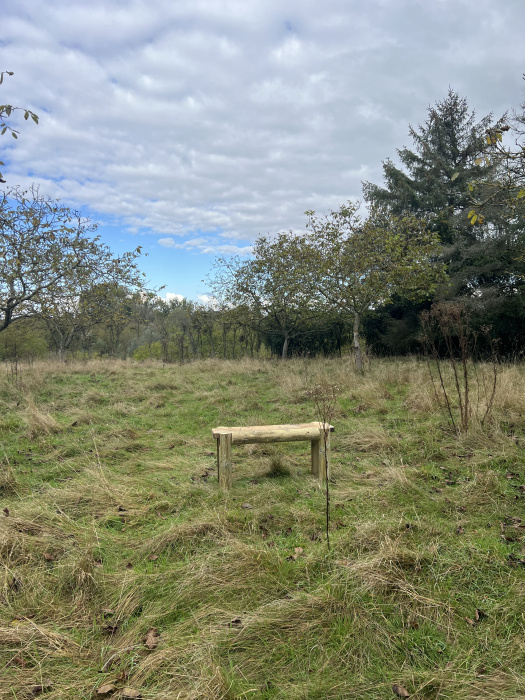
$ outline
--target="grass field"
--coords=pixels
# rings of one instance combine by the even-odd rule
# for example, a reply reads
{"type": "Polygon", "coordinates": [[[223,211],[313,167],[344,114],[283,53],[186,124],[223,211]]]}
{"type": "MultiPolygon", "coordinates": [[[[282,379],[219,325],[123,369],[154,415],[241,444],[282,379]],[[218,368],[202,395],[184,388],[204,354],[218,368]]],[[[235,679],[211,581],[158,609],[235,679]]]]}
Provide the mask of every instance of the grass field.
{"type": "MultiPolygon", "coordinates": [[[[511,699],[525,698],[525,367],[501,367],[493,409],[483,428],[473,418],[471,430],[458,438],[437,406],[425,363],[414,360],[378,361],[363,375],[356,374],[349,359],[287,362],[210,360],[182,366],[95,361],[84,364],[33,364],[15,374],[6,366],[0,379],[0,527],[0,697],[20,700],[41,695],[47,699],[139,697],[165,699],[340,699],[386,700],[401,697],[442,700],[511,699]],[[334,382],[340,391],[333,417],[330,552],[325,539],[325,496],[309,473],[308,443],[233,447],[234,483],[229,493],[218,490],[211,427],[317,421],[308,388],[334,382]]],[[[472,390],[473,408],[485,409],[481,366],[472,390]]]]}

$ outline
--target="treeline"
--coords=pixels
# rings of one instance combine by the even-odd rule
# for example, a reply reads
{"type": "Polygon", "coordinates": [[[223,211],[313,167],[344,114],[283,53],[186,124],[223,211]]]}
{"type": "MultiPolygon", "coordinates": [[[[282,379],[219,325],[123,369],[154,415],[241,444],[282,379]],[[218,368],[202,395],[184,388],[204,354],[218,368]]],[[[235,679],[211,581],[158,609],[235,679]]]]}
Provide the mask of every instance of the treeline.
{"type": "MultiPolygon", "coordinates": [[[[85,359],[103,357],[133,358],[137,360],[154,359],[169,363],[211,358],[237,359],[243,357],[265,357],[280,356],[282,351],[278,330],[269,320],[266,330],[255,330],[245,322],[239,309],[220,309],[186,300],[164,300],[154,295],[139,293],[130,295],[120,288],[111,301],[106,297],[106,314],[95,319],[86,316],[83,322],[65,312],[46,319],[41,316],[20,320],[0,334],[0,359],[11,361],[22,360],[29,361],[51,355],[63,360],[68,358],[85,359]],[[64,348],[64,337],[68,344],[64,348]]],[[[304,319],[304,336],[293,341],[290,350],[291,354],[305,356],[321,354],[342,354],[347,351],[351,338],[351,327],[335,316],[316,327],[309,319],[304,319]]]]}
{"type": "Polygon", "coordinates": [[[420,315],[434,304],[463,305],[461,317],[467,319],[473,337],[497,338],[500,356],[522,356],[525,338],[525,110],[494,123],[491,114],[478,121],[465,100],[451,89],[445,99],[429,109],[425,123],[409,130],[413,145],[397,150],[397,164],[389,159],[383,162],[383,185],[363,182],[363,197],[368,213],[362,217],[356,204],[349,203],[322,217],[307,211],[307,235],[282,234],[256,241],[253,259],[244,260],[237,258],[219,260],[210,282],[217,296],[225,302],[244,309],[247,320],[255,327],[264,327],[270,320],[279,332],[284,358],[294,346],[309,347],[309,330],[304,320],[310,317],[314,333],[329,318],[337,316],[347,338],[349,322],[352,326],[356,365],[362,366],[361,333],[365,335],[367,347],[378,355],[400,355],[422,351],[420,315]]]}
{"type": "Polygon", "coordinates": [[[352,348],[358,368],[362,367],[365,349],[379,356],[422,352],[420,315],[437,303],[461,304],[474,336],[497,338],[500,356],[520,357],[525,346],[525,110],[494,123],[491,114],[478,121],[465,100],[450,90],[446,98],[429,109],[425,123],[409,130],[413,147],[397,150],[397,163],[389,159],[383,162],[383,184],[363,183],[364,214],[360,204],[349,202],[324,215],[306,211],[306,230],[258,238],[249,257],[218,258],[208,279],[215,301],[207,306],[187,300],[164,300],[146,288],[137,264],[140,248],[116,258],[96,235],[96,227],[80,215],[39,194],[36,188],[24,193],[15,187],[4,192],[0,201],[0,358],[31,358],[54,352],[59,358],[109,356],[181,362],[206,357],[274,356],[340,354],[352,348]]]}

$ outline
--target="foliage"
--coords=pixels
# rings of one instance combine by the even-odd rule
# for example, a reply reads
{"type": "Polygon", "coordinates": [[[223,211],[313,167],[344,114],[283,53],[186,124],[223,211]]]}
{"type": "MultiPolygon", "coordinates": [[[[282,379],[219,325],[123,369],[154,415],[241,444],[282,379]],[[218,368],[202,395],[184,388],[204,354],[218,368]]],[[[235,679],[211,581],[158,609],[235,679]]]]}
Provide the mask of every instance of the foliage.
{"type": "Polygon", "coordinates": [[[142,284],[142,274],[138,271],[135,261],[140,253],[140,248],[116,258],[95,234],[96,226],[79,214],[42,195],[33,187],[28,193],[16,188],[4,192],[0,204],[0,331],[4,330],[17,319],[45,315],[46,310],[53,309],[56,316],[62,308],[66,314],[71,309],[86,292],[101,284],[119,284],[138,289],[142,284]]]}
{"type": "Polygon", "coordinates": [[[429,371],[438,405],[443,405],[455,431],[465,433],[471,428],[473,416],[483,427],[493,407],[497,384],[498,372],[496,352],[496,346],[490,335],[490,328],[484,327],[483,333],[488,342],[491,352],[491,360],[488,379],[483,365],[478,368],[473,364],[478,336],[470,327],[470,315],[467,305],[456,302],[442,302],[433,305],[430,311],[422,312],[421,317],[424,343],[429,371]],[[453,404],[450,392],[446,385],[442,358],[443,354],[452,372],[456,405],[453,404]],[[474,379],[478,387],[472,398],[474,379]],[[439,382],[433,377],[432,364],[436,372],[439,382]]]}
{"type": "MultiPolygon", "coordinates": [[[[19,132],[11,126],[8,120],[15,111],[24,111],[24,119],[27,121],[30,117],[37,125],[39,120],[38,116],[30,110],[13,106],[8,104],[0,105],[0,135],[2,136],[9,132],[14,139],[17,139],[19,132]]],[[[8,71],[2,71],[0,74],[0,85],[3,83],[4,75],[12,76],[14,72],[8,71]]],[[[0,183],[4,183],[6,182],[3,178],[1,171],[0,173],[0,183]]],[[[6,164],[0,161],[0,166],[4,166],[6,164]]]]}
{"type": "Polygon", "coordinates": [[[322,218],[311,212],[307,212],[310,234],[307,241],[306,264],[308,292],[326,305],[352,317],[354,322],[354,345],[357,368],[363,368],[360,334],[361,317],[368,309],[391,300],[395,294],[402,292],[407,298],[423,299],[431,295],[437,286],[445,281],[443,266],[435,261],[439,243],[437,235],[429,231],[425,223],[412,215],[398,216],[390,214],[383,209],[373,209],[366,220],[362,222],[357,213],[357,205],[350,203],[322,218]]]}
{"type": "MultiPolygon", "coordinates": [[[[450,90],[447,98],[428,110],[428,120],[417,129],[409,128],[415,149],[403,148],[398,153],[405,170],[398,169],[390,160],[384,163],[385,188],[364,182],[365,198],[370,202],[383,204],[396,214],[406,209],[426,221],[432,230],[438,233],[443,245],[439,258],[446,263],[450,282],[449,288],[441,288],[436,298],[469,301],[473,326],[478,329],[486,325],[498,326],[502,340],[501,351],[509,355],[518,344],[524,316],[509,324],[498,323],[498,319],[510,319],[521,306],[524,267],[523,254],[525,249],[523,212],[517,205],[509,218],[510,209],[499,205],[488,197],[482,214],[473,218],[477,210],[472,203],[473,180],[480,184],[477,193],[496,191],[489,184],[499,182],[504,164],[491,154],[501,141],[488,135],[494,133],[490,115],[477,122],[473,112],[469,112],[466,101],[450,90]]],[[[412,301],[399,298],[395,307],[378,309],[378,319],[368,322],[368,328],[374,326],[370,340],[376,348],[395,353],[418,349],[419,326],[415,321],[423,306],[415,309],[412,301]]]]}
{"type": "Polygon", "coordinates": [[[467,186],[472,195],[473,206],[468,215],[472,225],[487,218],[487,210],[494,208],[502,210],[506,219],[512,221],[518,213],[522,215],[525,198],[525,101],[521,107],[522,111],[511,120],[505,115],[495,124],[489,126],[485,131],[486,145],[485,149],[486,154],[485,159],[478,157],[476,164],[480,165],[486,160],[492,167],[495,177],[488,179],[479,174],[474,176],[467,186]]]}
{"type": "Polygon", "coordinates": [[[368,182],[363,183],[365,201],[375,205],[384,205],[397,216],[409,212],[426,221],[432,231],[437,232],[443,245],[452,245],[462,238],[471,241],[475,235],[467,217],[470,198],[467,185],[473,176],[486,177],[493,169],[492,165],[478,159],[486,151],[485,132],[491,121],[491,114],[476,122],[475,112],[469,112],[467,101],[450,88],[447,97],[428,109],[428,116],[424,124],[415,128],[410,125],[409,130],[414,146],[414,150],[405,147],[396,151],[404,169],[399,168],[388,158],[383,164],[384,188],[368,182]]]}
{"type": "Polygon", "coordinates": [[[280,338],[282,343],[282,358],[287,357],[290,340],[311,331],[305,327],[307,322],[316,318],[317,314],[314,306],[304,287],[304,242],[302,238],[291,234],[281,233],[274,238],[259,237],[253,246],[253,258],[243,259],[236,257],[230,259],[220,258],[215,262],[215,273],[210,280],[213,291],[225,307],[236,309],[242,322],[259,332],[270,334],[280,338]]]}

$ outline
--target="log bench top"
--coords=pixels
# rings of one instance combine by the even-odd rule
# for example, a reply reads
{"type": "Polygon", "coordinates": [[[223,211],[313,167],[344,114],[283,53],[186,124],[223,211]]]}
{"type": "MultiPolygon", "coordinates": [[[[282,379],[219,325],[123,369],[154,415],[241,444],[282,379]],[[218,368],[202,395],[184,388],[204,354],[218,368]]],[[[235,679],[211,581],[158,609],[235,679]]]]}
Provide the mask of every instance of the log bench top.
{"type": "Polygon", "coordinates": [[[222,426],[212,429],[212,436],[217,439],[221,435],[232,434],[232,444],[242,444],[270,442],[280,442],[310,440],[319,440],[323,430],[328,430],[334,433],[334,427],[329,424],[315,421],[315,422],[300,424],[288,424],[257,426],[235,427],[226,427],[222,426]]]}

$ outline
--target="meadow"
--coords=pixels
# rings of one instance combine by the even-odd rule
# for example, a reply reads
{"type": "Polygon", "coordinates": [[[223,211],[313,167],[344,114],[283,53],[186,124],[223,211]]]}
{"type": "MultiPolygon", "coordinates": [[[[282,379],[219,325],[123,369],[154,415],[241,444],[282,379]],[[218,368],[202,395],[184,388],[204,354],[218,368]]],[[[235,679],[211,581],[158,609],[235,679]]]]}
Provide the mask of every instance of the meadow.
{"type": "MultiPolygon", "coordinates": [[[[155,698],[159,700],[322,699],[516,700],[525,697],[525,366],[501,365],[488,419],[479,424],[489,400],[491,367],[475,366],[471,394],[473,414],[469,430],[457,435],[437,401],[424,360],[376,360],[360,375],[349,358],[340,359],[200,361],[178,366],[116,360],[3,366],[0,381],[0,698],[155,698]],[[325,539],[325,494],[310,472],[308,443],[233,447],[234,479],[230,492],[218,489],[212,427],[317,421],[309,389],[336,384],[339,396],[333,413],[330,550],[325,539]]],[[[451,399],[458,399],[448,376],[451,399]]]]}

